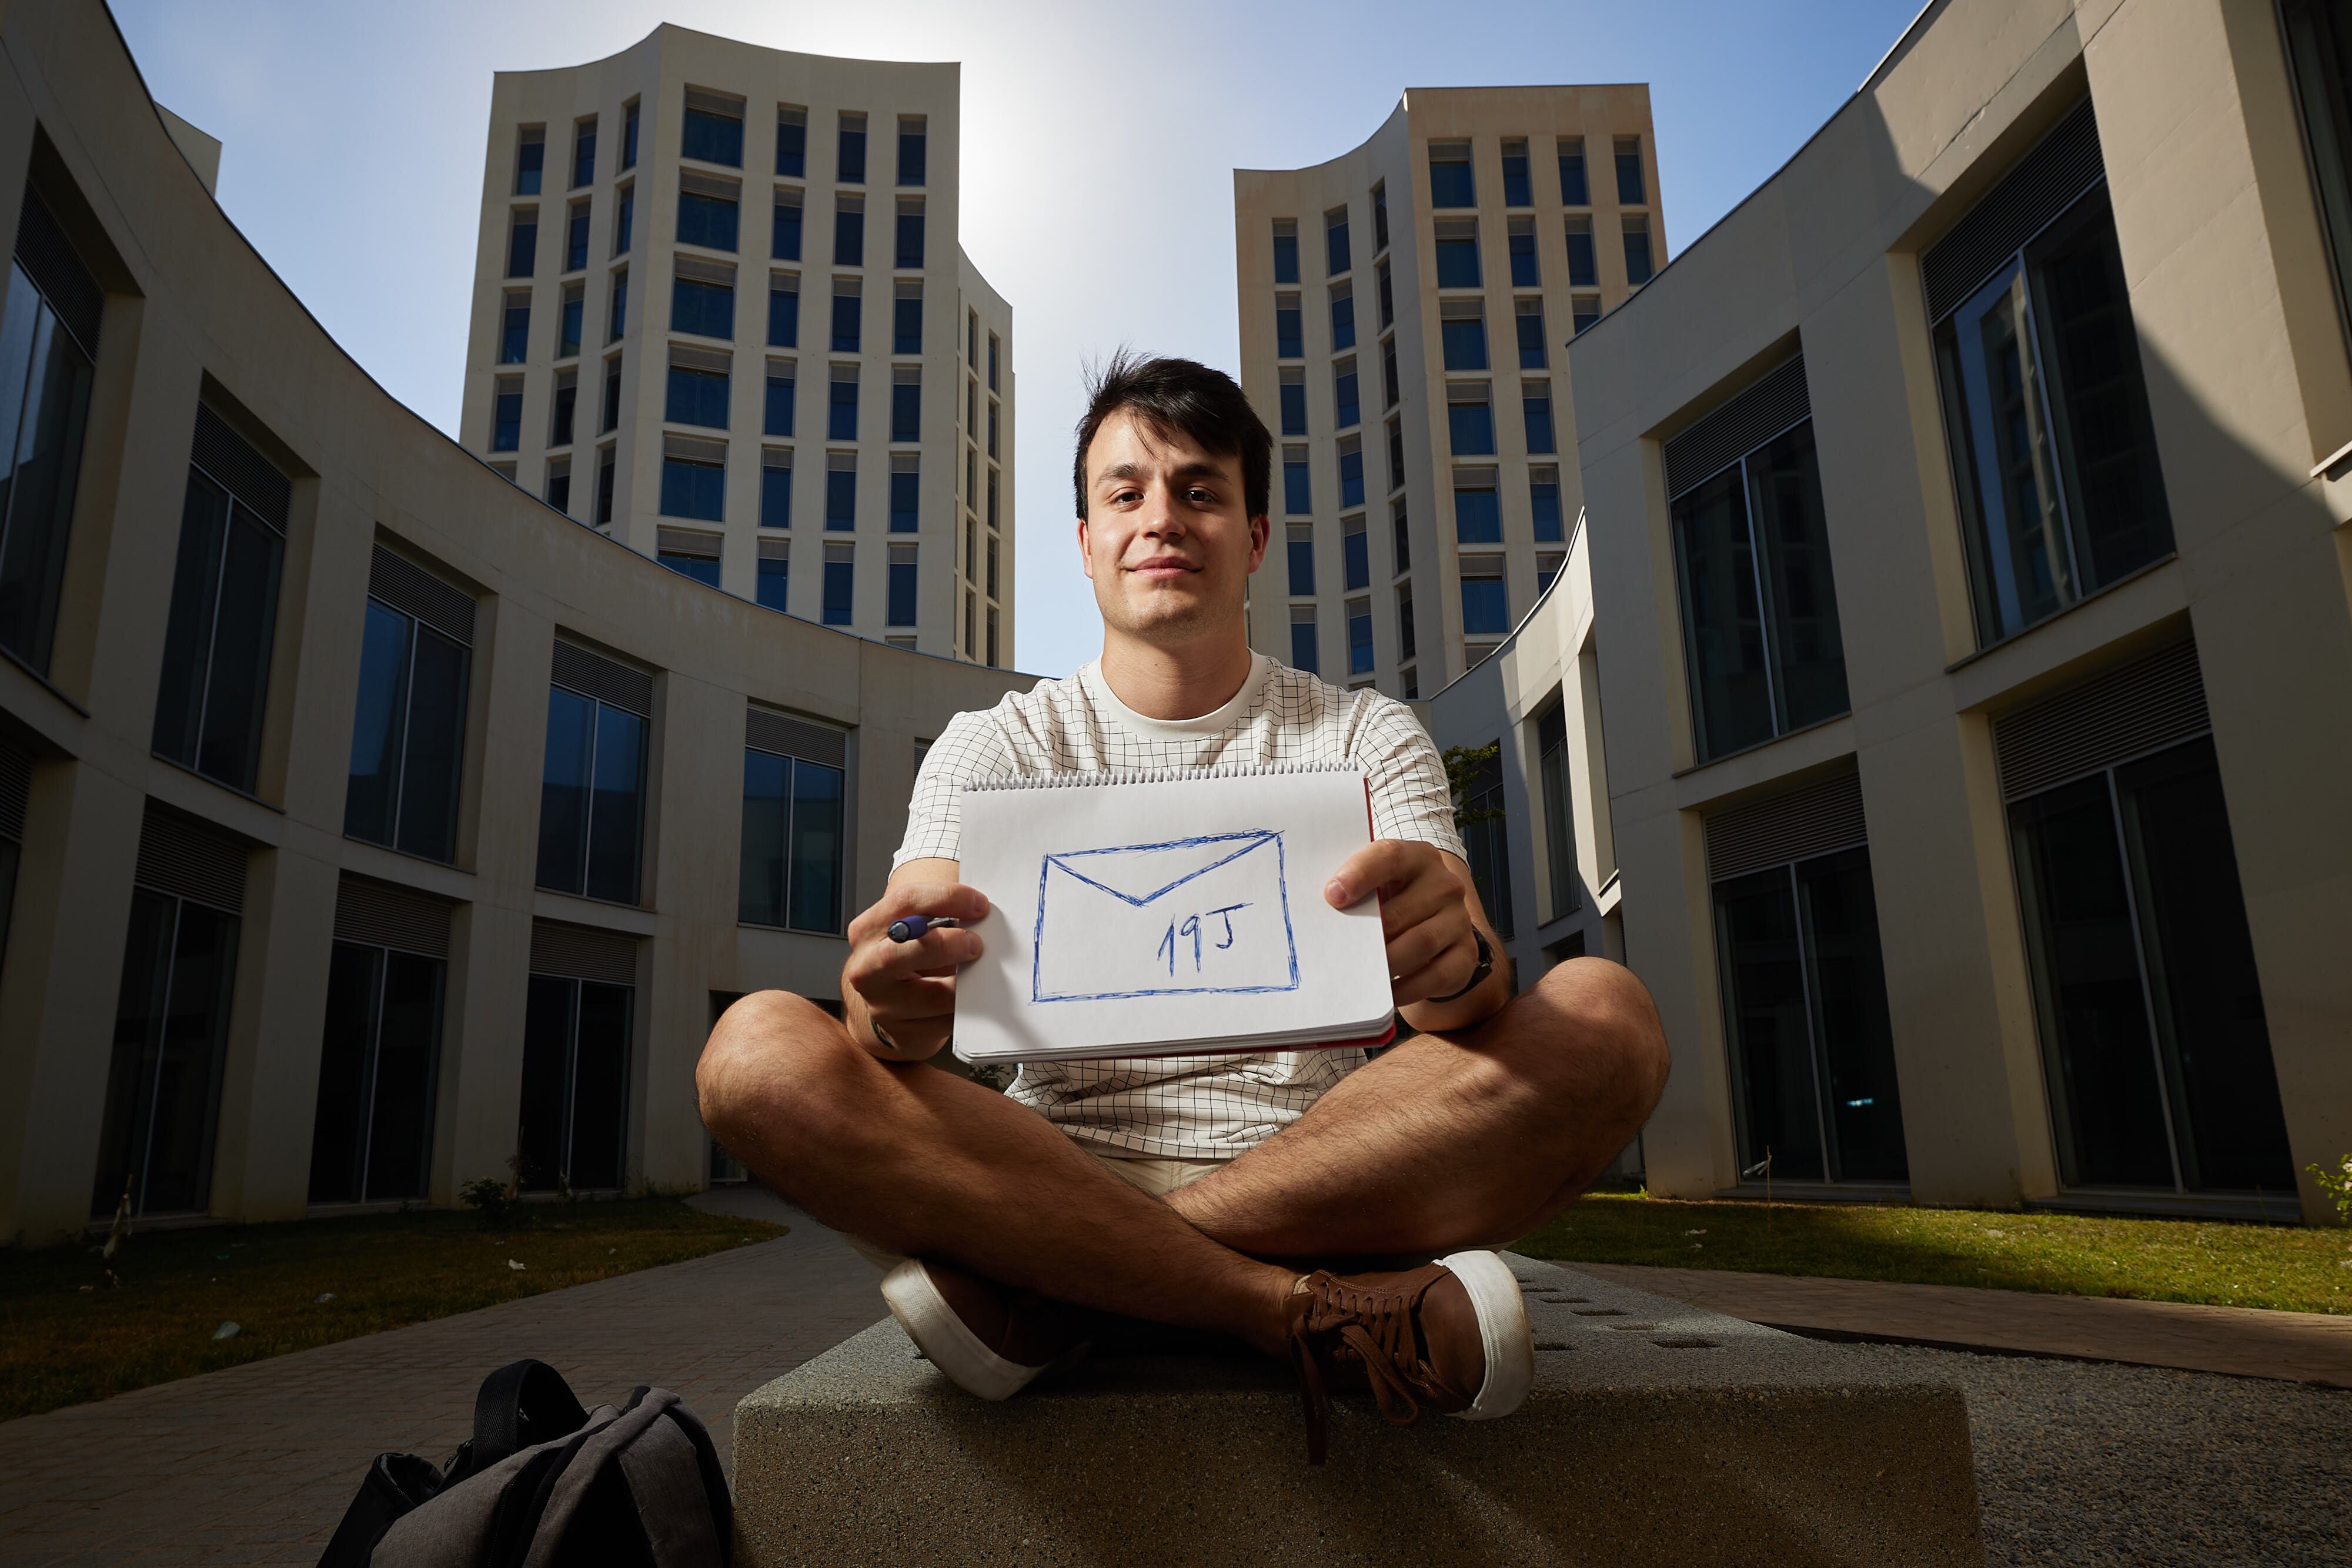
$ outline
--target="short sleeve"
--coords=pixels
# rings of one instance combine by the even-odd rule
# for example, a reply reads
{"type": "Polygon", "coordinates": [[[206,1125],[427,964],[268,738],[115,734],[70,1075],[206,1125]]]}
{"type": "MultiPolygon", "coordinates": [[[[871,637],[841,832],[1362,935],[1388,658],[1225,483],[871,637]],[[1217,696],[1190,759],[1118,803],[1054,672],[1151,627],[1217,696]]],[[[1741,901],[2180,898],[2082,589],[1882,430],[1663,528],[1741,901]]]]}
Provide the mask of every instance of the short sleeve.
{"type": "Polygon", "coordinates": [[[1466,851],[1455,823],[1452,796],[1443,758],[1411,709],[1391,699],[1376,696],[1370,701],[1350,748],[1349,760],[1365,770],[1369,781],[1375,838],[1427,842],[1467,861],[1466,851]]]}
{"type": "Polygon", "coordinates": [[[955,715],[924,758],[910,798],[905,836],[893,859],[893,869],[911,860],[931,858],[960,860],[960,790],[966,783],[1008,776],[1015,771],[1012,752],[990,712],[965,712],[955,715]]]}

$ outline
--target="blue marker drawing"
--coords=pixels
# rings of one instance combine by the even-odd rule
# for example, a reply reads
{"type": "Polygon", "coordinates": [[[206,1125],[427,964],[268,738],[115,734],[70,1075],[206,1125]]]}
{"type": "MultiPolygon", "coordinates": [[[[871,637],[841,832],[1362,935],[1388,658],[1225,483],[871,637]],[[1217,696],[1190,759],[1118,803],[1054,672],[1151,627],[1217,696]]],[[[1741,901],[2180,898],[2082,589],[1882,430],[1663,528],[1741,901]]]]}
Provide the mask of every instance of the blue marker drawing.
{"type": "Polygon", "coordinates": [[[1041,862],[1033,948],[1032,1002],[1105,1000],[1166,996],[1251,994],[1293,990],[1301,983],[1287,899],[1283,834],[1264,830],[1049,853],[1041,862]]]}

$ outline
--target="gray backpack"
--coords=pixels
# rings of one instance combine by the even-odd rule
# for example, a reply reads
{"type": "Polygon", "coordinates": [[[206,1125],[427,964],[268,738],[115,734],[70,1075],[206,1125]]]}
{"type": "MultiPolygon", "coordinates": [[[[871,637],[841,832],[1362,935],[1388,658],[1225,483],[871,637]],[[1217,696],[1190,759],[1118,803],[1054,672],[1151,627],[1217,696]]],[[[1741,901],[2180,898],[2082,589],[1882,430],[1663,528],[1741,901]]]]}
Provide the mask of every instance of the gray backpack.
{"type": "Polygon", "coordinates": [[[487,1378],[478,1397],[474,1436],[440,1469],[416,1455],[379,1455],[320,1561],[320,1568],[557,1568],[576,1563],[651,1568],[727,1568],[731,1553],[731,1504],[711,1443],[700,1421],[669,1391],[639,1386],[625,1406],[583,1410],[560,1375],[541,1362],[523,1360],[487,1378]]]}

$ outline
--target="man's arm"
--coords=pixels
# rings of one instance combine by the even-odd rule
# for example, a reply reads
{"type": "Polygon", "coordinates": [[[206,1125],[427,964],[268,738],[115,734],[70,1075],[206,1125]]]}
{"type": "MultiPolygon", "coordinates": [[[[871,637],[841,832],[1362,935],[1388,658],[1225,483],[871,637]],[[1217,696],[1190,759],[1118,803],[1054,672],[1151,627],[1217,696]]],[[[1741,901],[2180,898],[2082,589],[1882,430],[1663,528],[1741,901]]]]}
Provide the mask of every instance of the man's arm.
{"type": "Polygon", "coordinates": [[[1424,1032],[1446,1032],[1475,1026],[1497,1011],[1513,995],[1510,962],[1483,908],[1466,863],[1451,852],[1420,841],[1382,839],[1348,857],[1325,887],[1326,898],[1334,907],[1346,908],[1374,894],[1379,894],[1393,997],[1407,1023],[1424,1032]],[[1478,956],[1474,929],[1483,932],[1493,956],[1493,971],[1471,991],[1454,997],[1475,975],[1478,956]]]}
{"type": "Polygon", "coordinates": [[[983,894],[957,882],[959,862],[935,858],[909,860],[894,870],[879,900],[851,921],[845,933],[851,947],[841,977],[845,1023],[855,1040],[876,1057],[890,1061],[921,1061],[937,1054],[952,1031],[956,967],[979,956],[982,946],[977,934],[962,928],[935,929],[910,942],[894,942],[887,933],[892,922],[911,915],[954,918],[968,924],[981,918],[989,907],[983,894]]]}

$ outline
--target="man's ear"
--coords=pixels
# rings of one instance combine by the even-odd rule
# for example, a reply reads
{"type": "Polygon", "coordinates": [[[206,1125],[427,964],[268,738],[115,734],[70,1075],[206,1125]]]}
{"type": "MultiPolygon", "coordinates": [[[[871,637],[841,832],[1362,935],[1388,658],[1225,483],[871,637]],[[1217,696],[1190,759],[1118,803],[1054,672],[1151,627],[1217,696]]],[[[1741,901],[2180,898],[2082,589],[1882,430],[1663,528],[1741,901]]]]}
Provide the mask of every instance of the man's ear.
{"type": "Polygon", "coordinates": [[[1248,570],[1254,573],[1259,569],[1269,544],[1271,528],[1270,517],[1261,514],[1250,519],[1252,547],[1248,570]]]}
{"type": "Polygon", "coordinates": [[[1076,519],[1076,539],[1081,559],[1081,565],[1086,576],[1091,580],[1094,577],[1090,556],[1088,525],[1087,517],[1082,515],[1076,519]]]}

